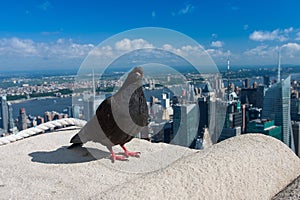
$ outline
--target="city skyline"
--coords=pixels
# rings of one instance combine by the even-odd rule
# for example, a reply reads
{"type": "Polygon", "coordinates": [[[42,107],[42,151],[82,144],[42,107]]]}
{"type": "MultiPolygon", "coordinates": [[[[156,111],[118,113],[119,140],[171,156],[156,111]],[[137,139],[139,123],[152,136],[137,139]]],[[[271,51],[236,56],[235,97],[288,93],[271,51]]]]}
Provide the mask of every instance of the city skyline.
{"type": "MultiPolygon", "coordinates": [[[[235,0],[225,1],[166,1],[162,2],[154,1],[138,1],[124,2],[120,1],[106,2],[91,1],[87,2],[55,1],[57,0],[35,1],[30,0],[23,2],[2,2],[0,16],[3,20],[1,24],[0,37],[0,70],[35,69],[78,69],[80,65],[89,52],[104,40],[123,31],[143,27],[161,27],[178,31],[190,37],[199,43],[209,54],[216,63],[218,67],[226,65],[226,60],[229,54],[233,65],[248,66],[276,65],[278,50],[281,46],[282,64],[300,65],[300,61],[296,58],[300,56],[300,30],[298,8],[300,4],[297,0],[272,2],[266,1],[239,1],[235,0]]],[[[161,36],[157,37],[158,44],[153,44],[141,37],[123,38],[102,51],[113,56],[115,50],[127,48],[133,49],[147,47],[154,47],[170,49],[161,36]]],[[[172,47],[174,51],[195,51],[194,47],[187,48],[183,43],[172,47]]]]}

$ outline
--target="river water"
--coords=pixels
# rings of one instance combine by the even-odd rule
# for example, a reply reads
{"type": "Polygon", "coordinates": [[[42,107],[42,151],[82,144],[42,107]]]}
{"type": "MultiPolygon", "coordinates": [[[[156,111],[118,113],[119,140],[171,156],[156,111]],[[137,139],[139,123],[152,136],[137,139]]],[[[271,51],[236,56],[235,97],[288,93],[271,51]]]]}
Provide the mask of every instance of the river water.
{"type": "Polygon", "coordinates": [[[25,108],[26,112],[27,115],[40,116],[44,116],[44,112],[49,111],[55,111],[61,113],[63,113],[65,109],[72,105],[72,100],[71,96],[66,98],[50,98],[36,99],[28,100],[18,103],[14,103],[12,104],[13,110],[13,116],[15,120],[19,115],[20,108],[25,108]]]}
{"type": "MultiPolygon", "coordinates": [[[[48,98],[32,99],[12,104],[13,110],[13,118],[16,119],[19,115],[20,108],[25,108],[26,112],[27,115],[38,116],[44,116],[45,111],[55,111],[61,113],[67,113],[67,111],[68,107],[72,106],[72,97],[60,98],[61,97],[52,98],[54,97],[50,97],[48,98]]],[[[154,96],[158,98],[162,98],[161,97],[162,92],[170,92],[170,96],[172,99],[173,94],[171,93],[176,93],[180,91],[178,87],[177,90],[179,91],[171,91],[171,92],[166,89],[149,90],[145,91],[145,94],[147,101],[150,101],[150,96],[154,96]]]]}

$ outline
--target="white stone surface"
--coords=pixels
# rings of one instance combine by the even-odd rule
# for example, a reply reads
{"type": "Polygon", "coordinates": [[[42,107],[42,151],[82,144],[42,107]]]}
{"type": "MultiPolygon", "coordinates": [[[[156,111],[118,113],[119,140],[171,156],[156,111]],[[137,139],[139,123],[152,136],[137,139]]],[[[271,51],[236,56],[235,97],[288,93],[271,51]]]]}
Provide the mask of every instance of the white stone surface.
{"type": "MultiPolygon", "coordinates": [[[[79,130],[61,130],[57,132],[42,134],[8,144],[0,146],[0,199],[143,199],[270,199],[300,174],[300,160],[291,150],[278,140],[262,135],[244,135],[233,138],[213,146],[203,151],[196,151],[173,145],[161,144],[152,144],[146,141],[135,139],[126,145],[129,150],[141,151],[141,158],[129,158],[129,161],[117,161],[113,164],[109,158],[109,154],[105,147],[92,143],[87,143],[84,148],[66,149],[70,139],[79,130]]],[[[115,147],[115,152],[122,152],[121,148],[115,147]]]]}

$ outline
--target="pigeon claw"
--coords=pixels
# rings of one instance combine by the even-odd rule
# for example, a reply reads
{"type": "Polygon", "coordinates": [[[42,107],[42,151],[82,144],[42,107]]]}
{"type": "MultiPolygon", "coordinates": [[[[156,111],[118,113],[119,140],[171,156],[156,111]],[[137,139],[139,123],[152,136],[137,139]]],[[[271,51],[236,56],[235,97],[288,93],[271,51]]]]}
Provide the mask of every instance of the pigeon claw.
{"type": "Polygon", "coordinates": [[[111,155],[112,162],[116,161],[114,160],[124,161],[128,161],[127,157],[122,155],[111,155]]]}
{"type": "Polygon", "coordinates": [[[141,153],[139,152],[132,152],[128,151],[126,147],[123,145],[121,145],[122,149],[123,149],[126,156],[129,157],[135,157],[139,158],[141,153]]]}
{"type": "Polygon", "coordinates": [[[129,157],[135,157],[139,158],[141,153],[139,152],[132,152],[126,151],[128,152],[125,151],[126,156],[129,157]]]}

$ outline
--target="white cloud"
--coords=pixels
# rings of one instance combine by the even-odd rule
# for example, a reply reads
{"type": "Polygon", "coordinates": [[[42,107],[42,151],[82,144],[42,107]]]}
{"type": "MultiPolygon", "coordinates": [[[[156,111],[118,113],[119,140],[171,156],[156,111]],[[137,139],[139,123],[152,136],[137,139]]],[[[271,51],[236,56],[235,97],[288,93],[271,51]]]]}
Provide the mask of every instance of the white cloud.
{"type": "Polygon", "coordinates": [[[204,54],[204,48],[201,46],[196,46],[186,45],[176,48],[169,44],[164,44],[162,47],[163,50],[169,51],[176,54],[184,57],[188,55],[190,56],[195,55],[193,56],[202,55],[204,54]]]}
{"type": "MultiPolygon", "coordinates": [[[[247,56],[256,56],[267,57],[265,56],[274,57],[274,56],[276,57],[278,53],[278,48],[280,47],[276,46],[261,45],[246,51],[243,53],[247,56]]],[[[300,54],[300,44],[296,43],[287,43],[281,46],[282,58],[287,57],[291,57],[292,54],[292,57],[295,53],[300,54]]]]}
{"type": "Polygon", "coordinates": [[[282,46],[283,49],[284,47],[290,49],[298,51],[300,51],[300,44],[296,43],[288,43],[282,46]]]}
{"type": "Polygon", "coordinates": [[[172,12],[172,14],[171,12],[172,16],[181,15],[185,15],[193,12],[195,8],[196,7],[191,4],[186,4],[185,7],[181,8],[180,10],[176,12],[172,12]]]}
{"type": "MultiPolygon", "coordinates": [[[[278,52],[279,48],[278,46],[260,45],[256,47],[248,50],[243,53],[243,56],[241,62],[253,64],[255,62],[261,65],[268,64],[272,64],[276,65],[278,57],[278,52]]],[[[281,51],[282,63],[293,64],[300,64],[299,62],[300,52],[300,44],[296,43],[287,43],[281,46],[281,51]]]]}
{"type": "Polygon", "coordinates": [[[130,51],[143,48],[153,48],[153,45],[151,44],[147,41],[143,39],[137,39],[131,40],[127,38],[124,39],[115,43],[115,48],[116,50],[125,51],[130,51]]]}
{"type": "Polygon", "coordinates": [[[223,47],[224,43],[225,42],[219,41],[214,41],[211,43],[211,47],[214,47],[219,48],[223,47]]]}
{"type": "Polygon", "coordinates": [[[294,31],[294,28],[292,27],[285,29],[284,30],[285,33],[289,33],[294,31]]]}
{"type": "Polygon", "coordinates": [[[255,31],[251,34],[250,34],[249,38],[252,40],[257,41],[265,41],[269,40],[270,41],[275,40],[284,41],[288,39],[284,36],[279,34],[281,33],[280,32],[279,29],[277,29],[271,32],[269,31],[255,31]]]}
{"type": "Polygon", "coordinates": [[[12,38],[6,38],[0,39],[0,55],[18,56],[25,57],[35,56],[40,57],[55,57],[59,58],[62,57],[66,58],[82,57],[86,55],[90,50],[94,48],[94,45],[90,44],[80,44],[76,43],[71,40],[59,39],[55,42],[46,43],[42,42],[35,42],[29,39],[23,39],[14,37],[12,38]]]}
{"type": "Polygon", "coordinates": [[[208,49],[206,50],[208,54],[214,58],[220,59],[224,59],[228,57],[228,52],[223,51],[220,49],[208,49]]]}
{"type": "Polygon", "coordinates": [[[184,9],[183,7],[181,10],[179,10],[178,14],[181,15],[179,14],[184,14],[182,15],[187,14],[193,12],[193,11],[195,7],[193,5],[189,4],[187,4],[184,9]]]}
{"type": "Polygon", "coordinates": [[[269,53],[271,52],[269,46],[265,45],[262,45],[258,46],[254,48],[248,50],[243,53],[247,56],[261,56],[263,57],[271,54],[269,53]]]}
{"type": "Polygon", "coordinates": [[[202,47],[201,46],[197,46],[185,45],[178,48],[176,48],[169,44],[164,44],[162,47],[162,49],[173,52],[179,52],[183,51],[187,52],[196,51],[200,51],[202,47]]]}
{"type": "MultiPolygon", "coordinates": [[[[55,41],[49,42],[39,42],[29,39],[13,37],[14,38],[0,38],[0,58],[6,62],[1,64],[9,66],[12,65],[16,66],[16,64],[10,64],[16,61],[23,61],[25,66],[27,61],[32,63],[33,66],[42,65],[60,65],[60,63],[71,63],[78,62],[77,65],[79,65],[83,58],[89,53],[99,59],[110,59],[122,54],[126,51],[132,51],[137,49],[152,48],[156,48],[168,51],[187,58],[193,58],[197,59],[202,58],[208,54],[219,64],[226,63],[227,53],[222,47],[224,47],[224,42],[215,39],[211,44],[211,47],[205,50],[202,46],[192,45],[186,45],[176,46],[176,44],[161,44],[157,46],[142,38],[134,39],[125,38],[106,45],[95,48],[95,45],[87,43],[79,43],[69,39],[60,38],[55,41]]],[[[234,52],[230,57],[235,64],[253,64],[258,63],[262,65],[276,63],[277,58],[278,48],[267,43],[253,48],[240,53],[234,52]]],[[[300,43],[293,41],[282,44],[282,60],[286,63],[299,63],[300,51],[300,43]]],[[[290,28],[282,32],[292,32],[295,37],[296,30],[290,28]]]]}
{"type": "Polygon", "coordinates": [[[173,49],[173,46],[169,44],[164,44],[162,48],[165,50],[170,51],[174,50],[173,49]]]}
{"type": "Polygon", "coordinates": [[[98,47],[97,47],[90,52],[91,55],[95,56],[99,56],[112,57],[114,55],[113,50],[113,48],[111,46],[107,45],[108,46],[98,47]]]}
{"type": "Polygon", "coordinates": [[[258,31],[254,31],[254,32],[250,34],[249,38],[252,40],[257,41],[275,41],[273,40],[281,41],[281,42],[289,40],[291,38],[290,34],[296,31],[294,29],[293,27],[289,27],[291,28],[281,29],[276,29],[272,31],[264,31],[260,30],[258,31]]]}
{"type": "Polygon", "coordinates": [[[32,40],[26,39],[21,39],[14,37],[9,39],[5,38],[0,40],[0,54],[2,55],[6,54],[7,55],[12,55],[19,54],[23,56],[37,55],[38,53],[35,44],[32,40]]]}
{"type": "Polygon", "coordinates": [[[285,57],[291,58],[293,58],[291,59],[296,58],[298,61],[297,57],[298,59],[300,56],[300,44],[296,43],[286,43],[288,44],[284,44],[281,49],[282,49],[283,54],[284,52],[285,57]]]}

